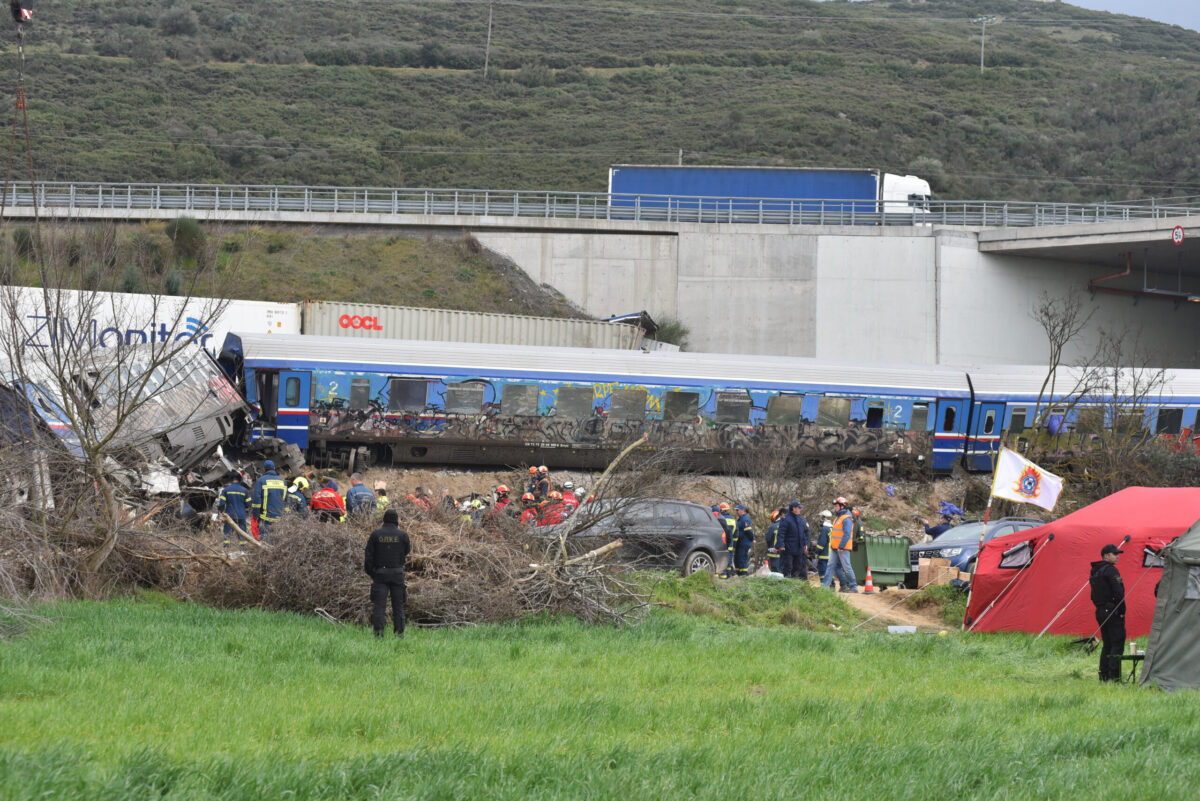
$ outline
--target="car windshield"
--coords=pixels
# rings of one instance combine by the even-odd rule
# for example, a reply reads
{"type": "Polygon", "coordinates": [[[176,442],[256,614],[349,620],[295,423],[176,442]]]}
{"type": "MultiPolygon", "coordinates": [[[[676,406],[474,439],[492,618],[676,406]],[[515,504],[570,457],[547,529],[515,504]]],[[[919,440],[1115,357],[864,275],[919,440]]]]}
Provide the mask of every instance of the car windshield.
{"type": "MultiPolygon", "coordinates": [[[[952,528],[940,536],[936,538],[933,542],[939,545],[955,543],[978,542],[983,530],[983,523],[975,522],[977,523],[965,523],[952,528]]],[[[993,528],[997,524],[992,524],[993,528]]]]}

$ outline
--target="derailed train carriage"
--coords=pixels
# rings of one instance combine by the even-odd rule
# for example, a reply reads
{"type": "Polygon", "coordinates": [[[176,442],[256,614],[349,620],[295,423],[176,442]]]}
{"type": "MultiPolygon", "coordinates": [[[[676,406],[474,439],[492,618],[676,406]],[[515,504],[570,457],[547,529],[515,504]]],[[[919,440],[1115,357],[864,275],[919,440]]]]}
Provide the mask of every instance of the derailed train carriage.
{"type": "MultiPolygon", "coordinates": [[[[559,467],[598,468],[644,433],[647,449],[682,448],[700,468],[744,470],[744,457],[764,448],[825,467],[844,463],[911,464],[944,474],[957,466],[988,472],[1004,431],[1021,432],[1031,427],[1045,368],[1018,367],[973,371],[952,368],[838,364],[801,358],[505,346],[398,340],[346,340],[342,338],[234,333],[228,336],[219,360],[255,409],[248,438],[277,437],[305,449],[310,464],[353,468],[374,463],[508,465],[548,462],[559,467]]],[[[1189,437],[1200,405],[1200,382],[1195,371],[1183,371],[1160,405],[1141,409],[1142,424],[1167,437],[1189,437]]],[[[1087,434],[1074,426],[1084,405],[1050,414],[1059,448],[1079,447],[1087,434]]]]}

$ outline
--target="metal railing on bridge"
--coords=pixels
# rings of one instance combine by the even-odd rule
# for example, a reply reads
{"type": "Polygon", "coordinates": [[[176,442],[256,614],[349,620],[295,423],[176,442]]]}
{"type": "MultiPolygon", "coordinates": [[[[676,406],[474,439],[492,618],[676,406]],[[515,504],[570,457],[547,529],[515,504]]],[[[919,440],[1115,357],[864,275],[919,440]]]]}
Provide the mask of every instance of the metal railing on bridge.
{"type": "Polygon", "coordinates": [[[10,210],[42,209],[69,213],[76,210],[110,210],[114,212],[146,210],[173,217],[180,212],[227,212],[251,221],[254,214],[291,212],[357,215],[435,215],[590,220],[805,225],[942,225],[976,227],[1021,227],[1097,223],[1200,215],[1200,203],[1192,199],[1088,204],[966,200],[946,201],[932,200],[917,208],[902,201],[874,201],[858,199],[754,199],[564,192],[449,189],[76,182],[36,183],[36,190],[27,182],[3,186],[3,206],[10,210]]]}

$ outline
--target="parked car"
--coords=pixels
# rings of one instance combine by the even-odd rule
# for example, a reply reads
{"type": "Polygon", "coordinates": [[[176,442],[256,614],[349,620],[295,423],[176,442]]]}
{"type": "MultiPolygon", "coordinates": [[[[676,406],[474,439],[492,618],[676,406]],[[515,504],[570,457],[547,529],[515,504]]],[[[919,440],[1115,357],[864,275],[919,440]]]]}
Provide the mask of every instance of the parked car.
{"type": "MultiPolygon", "coordinates": [[[[983,535],[983,542],[991,541],[995,537],[1042,525],[1044,521],[1031,518],[1007,517],[987,522],[985,535],[983,521],[968,521],[951,528],[930,542],[915,544],[909,548],[911,577],[917,572],[920,558],[946,558],[961,571],[973,572],[983,535]]],[[[916,586],[914,581],[910,586],[916,586]]]]}
{"type": "Polygon", "coordinates": [[[595,547],[619,538],[624,544],[620,552],[621,559],[639,567],[674,569],[687,576],[700,571],[714,572],[725,567],[728,559],[721,526],[708,508],[696,503],[681,500],[657,498],[635,499],[606,499],[582,505],[566,523],[538,530],[555,534],[565,526],[579,545],[595,547]]]}

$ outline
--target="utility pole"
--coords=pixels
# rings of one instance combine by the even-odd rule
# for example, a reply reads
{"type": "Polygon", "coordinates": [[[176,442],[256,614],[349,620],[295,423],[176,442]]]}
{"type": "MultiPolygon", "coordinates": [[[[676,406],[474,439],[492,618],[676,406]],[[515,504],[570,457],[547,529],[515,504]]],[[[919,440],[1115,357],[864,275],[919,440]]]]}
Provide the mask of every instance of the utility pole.
{"type": "Polygon", "coordinates": [[[485,63],[483,73],[483,77],[486,79],[488,72],[490,53],[490,44],[492,33],[493,14],[494,2],[489,0],[489,13],[485,51],[485,63]]]}
{"type": "Polygon", "coordinates": [[[984,53],[986,33],[986,25],[989,23],[994,23],[998,20],[993,16],[983,16],[970,20],[974,24],[981,24],[981,41],[980,72],[982,76],[984,69],[984,53]]]}

